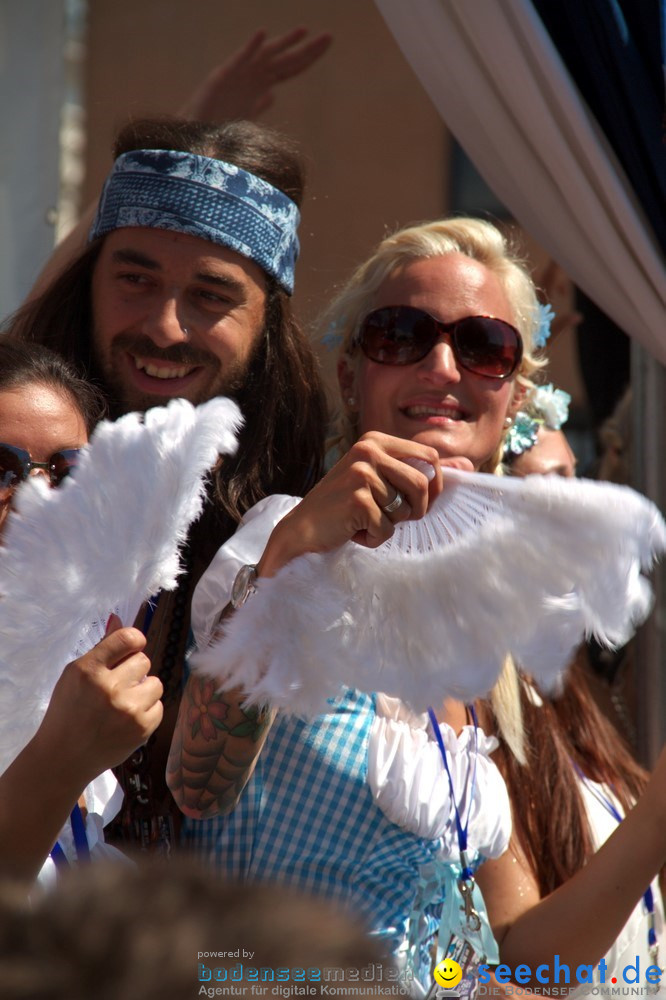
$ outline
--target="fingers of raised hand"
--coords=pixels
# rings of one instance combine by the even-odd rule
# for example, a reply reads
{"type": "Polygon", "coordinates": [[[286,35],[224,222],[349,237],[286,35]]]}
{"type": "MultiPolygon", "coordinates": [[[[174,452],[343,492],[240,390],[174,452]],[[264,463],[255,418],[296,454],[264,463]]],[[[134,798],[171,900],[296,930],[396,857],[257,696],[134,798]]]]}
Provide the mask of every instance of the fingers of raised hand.
{"type": "Polygon", "coordinates": [[[260,562],[260,575],[271,576],[292,559],[309,552],[328,552],[351,540],[370,546],[377,546],[390,537],[396,523],[411,518],[423,517],[430,501],[441,489],[442,479],[438,453],[435,449],[378,433],[371,432],[362,436],[331,470],[275,528],[260,562]],[[421,468],[416,467],[411,461],[420,462],[421,468]]]}
{"type": "Polygon", "coordinates": [[[355,488],[349,490],[344,506],[347,512],[349,529],[347,536],[357,543],[371,547],[375,547],[390,538],[397,523],[411,517],[411,506],[407,494],[397,489],[395,485],[378,474],[375,469],[362,463],[357,463],[349,469],[349,480],[356,480],[355,488]]]}
{"type": "Polygon", "coordinates": [[[228,61],[227,66],[236,66],[241,63],[252,58],[256,52],[262,48],[267,37],[267,33],[265,29],[258,29],[247,41],[228,61]]]}
{"type": "Polygon", "coordinates": [[[141,681],[132,680],[132,668],[138,673],[151,665],[142,654],[137,654],[135,660],[143,659],[145,663],[127,661],[117,670],[109,671],[105,677],[98,675],[95,679],[97,686],[102,689],[104,704],[104,716],[99,725],[107,730],[110,746],[112,741],[118,745],[119,760],[121,760],[137,746],[145,742],[161,721],[163,714],[162,696],[164,687],[158,677],[141,674],[141,681]]]}
{"type": "Polygon", "coordinates": [[[322,34],[297,45],[307,33],[304,29],[297,32],[292,32],[290,36],[285,36],[274,44],[280,43],[280,47],[274,47],[271,55],[278,57],[273,59],[271,67],[273,78],[276,82],[287,80],[305,71],[325,53],[332,41],[330,34],[322,34]]]}
{"type": "Polygon", "coordinates": [[[261,77],[261,85],[268,86],[274,83],[286,80],[306,70],[327,50],[333,38],[326,32],[307,39],[308,29],[300,27],[269,40],[264,30],[257,31],[248,41],[245,46],[222,67],[226,73],[249,72],[254,76],[258,85],[261,77]]]}
{"type": "Polygon", "coordinates": [[[308,29],[297,28],[269,41],[264,30],[257,31],[241,48],[222,64],[214,68],[183,105],[179,113],[183,118],[216,121],[238,118],[254,118],[273,103],[272,87],[277,84],[304,72],[326,51],[331,41],[331,35],[323,34],[307,39],[308,29]]]}
{"type": "Polygon", "coordinates": [[[162,701],[158,699],[152,707],[144,713],[143,722],[143,734],[140,742],[145,743],[152,734],[158,727],[162,721],[164,713],[164,709],[162,701]]]}
{"type": "Polygon", "coordinates": [[[95,647],[78,659],[82,665],[90,669],[103,668],[114,668],[127,658],[143,650],[146,644],[145,636],[136,628],[127,626],[108,633],[95,647]]]}
{"type": "Polygon", "coordinates": [[[149,674],[151,662],[143,652],[139,651],[128,656],[117,666],[109,666],[87,663],[84,656],[68,666],[67,671],[72,671],[72,683],[78,683],[78,698],[89,701],[92,706],[97,699],[114,708],[121,708],[135,706],[140,710],[147,709],[160,699],[163,693],[162,683],[157,676],[149,674]]]}
{"type": "MultiPolygon", "coordinates": [[[[415,467],[403,459],[404,448],[396,455],[387,450],[386,443],[396,440],[377,435],[364,435],[350,451],[353,464],[358,466],[358,473],[366,477],[376,503],[384,515],[394,524],[404,520],[421,518],[426,511],[433,492],[438,492],[437,475],[441,484],[441,472],[434,472],[435,487],[431,487],[428,475],[421,469],[415,467]]],[[[429,469],[429,459],[422,456],[434,450],[419,447],[418,456],[429,469]]],[[[406,458],[414,457],[408,449],[406,458]]]]}
{"type": "MultiPolygon", "coordinates": [[[[129,692],[131,703],[141,710],[147,710],[159,701],[164,693],[162,683],[156,675],[150,675],[142,674],[138,682],[133,680],[129,671],[115,686],[118,693],[129,692]]],[[[137,670],[144,668],[137,665],[137,670]]]]}
{"type": "Polygon", "coordinates": [[[63,760],[72,758],[72,766],[82,768],[86,783],[104,770],[121,762],[150,736],[162,719],[163,710],[161,702],[162,684],[157,677],[144,677],[150,663],[141,652],[128,660],[129,670],[145,680],[131,679],[124,670],[125,664],[115,670],[87,663],[84,657],[70,663],[65,669],[55,688],[40,732],[47,745],[57,746],[63,760]]]}
{"type": "Polygon", "coordinates": [[[163,717],[163,704],[161,700],[163,692],[163,686],[156,676],[147,677],[144,683],[118,690],[112,700],[112,706],[122,724],[127,730],[127,740],[137,746],[146,741],[160,723],[163,717]]]}
{"type": "Polygon", "coordinates": [[[266,31],[263,32],[262,47],[263,54],[267,57],[271,59],[300,42],[305,38],[308,33],[308,29],[304,27],[297,27],[286,32],[270,40],[266,41],[266,31]]]}
{"type": "Polygon", "coordinates": [[[392,499],[386,498],[388,502],[384,503],[380,503],[381,508],[385,515],[389,517],[394,523],[402,519],[406,519],[412,511],[405,499],[404,495],[400,491],[396,489],[392,499]]]}

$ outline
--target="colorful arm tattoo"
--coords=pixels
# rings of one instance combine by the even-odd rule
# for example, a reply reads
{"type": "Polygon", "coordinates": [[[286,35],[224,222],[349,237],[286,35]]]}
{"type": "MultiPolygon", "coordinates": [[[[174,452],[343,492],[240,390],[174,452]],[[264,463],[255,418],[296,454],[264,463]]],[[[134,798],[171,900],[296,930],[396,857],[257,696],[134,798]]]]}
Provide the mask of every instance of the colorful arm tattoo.
{"type": "Polygon", "coordinates": [[[187,816],[202,819],[229,812],[233,809],[255,766],[275,714],[268,708],[243,708],[244,692],[239,689],[228,691],[216,691],[214,682],[205,676],[190,675],[184,690],[167,765],[167,782],[178,805],[187,816]]]}

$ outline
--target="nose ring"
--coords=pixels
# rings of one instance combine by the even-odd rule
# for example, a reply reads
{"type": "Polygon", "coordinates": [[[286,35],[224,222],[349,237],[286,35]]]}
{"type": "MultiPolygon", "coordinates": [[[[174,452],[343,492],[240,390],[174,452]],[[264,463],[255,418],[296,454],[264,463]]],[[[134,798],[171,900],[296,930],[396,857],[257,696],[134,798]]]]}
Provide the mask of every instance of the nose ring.
{"type": "Polygon", "coordinates": [[[181,329],[185,339],[189,339],[190,333],[189,329],[185,326],[181,324],[181,329]]]}

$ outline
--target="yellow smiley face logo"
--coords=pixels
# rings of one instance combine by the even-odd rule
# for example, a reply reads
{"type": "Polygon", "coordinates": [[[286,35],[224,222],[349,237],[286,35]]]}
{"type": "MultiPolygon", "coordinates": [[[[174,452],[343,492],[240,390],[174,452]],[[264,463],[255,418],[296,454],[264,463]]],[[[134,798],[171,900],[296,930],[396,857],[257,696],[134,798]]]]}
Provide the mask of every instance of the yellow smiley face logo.
{"type": "Polygon", "coordinates": [[[460,965],[452,959],[447,957],[436,966],[433,973],[435,981],[441,986],[445,988],[453,988],[461,981],[463,973],[460,965]]]}

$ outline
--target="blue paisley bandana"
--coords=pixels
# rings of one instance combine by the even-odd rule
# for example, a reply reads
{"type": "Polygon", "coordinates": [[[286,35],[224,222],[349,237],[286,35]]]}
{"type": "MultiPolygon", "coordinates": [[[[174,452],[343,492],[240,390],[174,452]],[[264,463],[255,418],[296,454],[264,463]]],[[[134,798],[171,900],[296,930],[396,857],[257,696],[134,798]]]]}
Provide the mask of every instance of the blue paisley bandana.
{"type": "Polygon", "coordinates": [[[186,233],[229,248],[256,262],[290,294],[293,290],[295,262],[299,251],[297,228],[300,217],[296,204],[282,192],[264,180],[234,165],[215,159],[183,152],[160,150],[138,150],[123,154],[117,159],[104,187],[89,239],[94,239],[121,227],[147,227],[186,233]]]}

